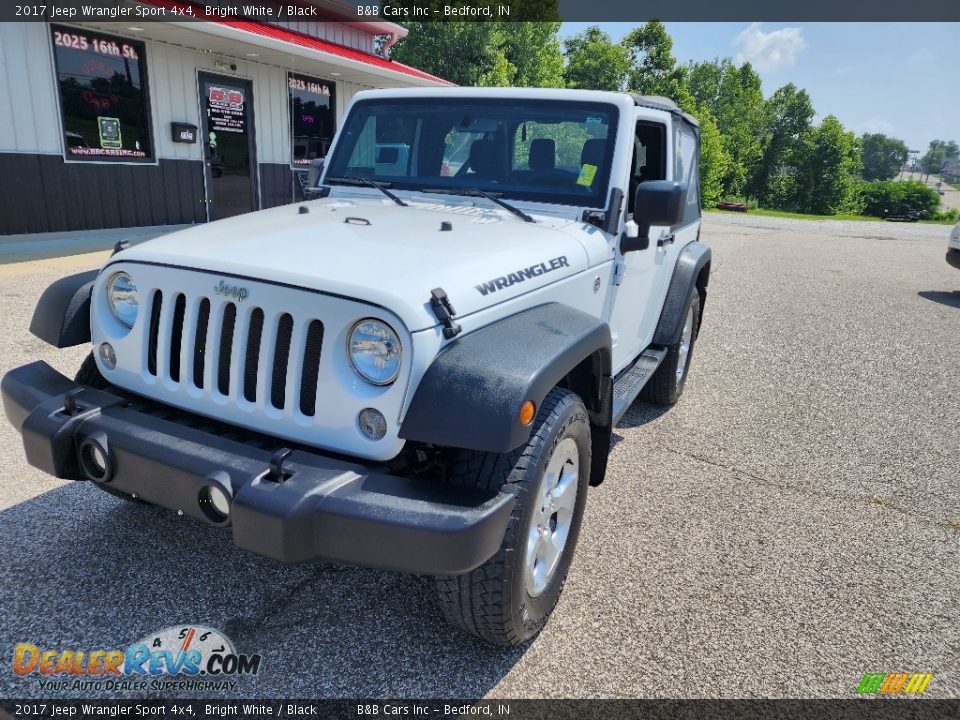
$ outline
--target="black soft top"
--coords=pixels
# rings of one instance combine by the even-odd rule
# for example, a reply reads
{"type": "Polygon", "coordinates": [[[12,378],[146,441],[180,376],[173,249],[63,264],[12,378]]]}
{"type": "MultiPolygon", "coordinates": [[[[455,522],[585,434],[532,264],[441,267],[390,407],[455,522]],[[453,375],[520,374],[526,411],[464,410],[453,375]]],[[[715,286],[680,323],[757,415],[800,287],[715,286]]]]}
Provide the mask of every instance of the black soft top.
{"type": "Polygon", "coordinates": [[[699,123],[697,119],[688,113],[683,112],[674,101],[664,96],[642,95],[633,93],[629,93],[637,106],[667,111],[685,121],[695,127],[699,129],[699,123]]]}

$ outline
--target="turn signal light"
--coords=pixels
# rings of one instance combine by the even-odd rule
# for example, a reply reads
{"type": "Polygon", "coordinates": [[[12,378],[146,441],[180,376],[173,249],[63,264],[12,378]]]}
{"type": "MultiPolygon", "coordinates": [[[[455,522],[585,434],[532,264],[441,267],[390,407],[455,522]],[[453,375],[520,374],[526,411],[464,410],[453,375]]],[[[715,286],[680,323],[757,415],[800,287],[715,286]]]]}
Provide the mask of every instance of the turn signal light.
{"type": "Polygon", "coordinates": [[[536,408],[535,404],[531,400],[526,400],[521,406],[518,418],[520,423],[524,426],[528,426],[533,420],[535,416],[536,408]]]}

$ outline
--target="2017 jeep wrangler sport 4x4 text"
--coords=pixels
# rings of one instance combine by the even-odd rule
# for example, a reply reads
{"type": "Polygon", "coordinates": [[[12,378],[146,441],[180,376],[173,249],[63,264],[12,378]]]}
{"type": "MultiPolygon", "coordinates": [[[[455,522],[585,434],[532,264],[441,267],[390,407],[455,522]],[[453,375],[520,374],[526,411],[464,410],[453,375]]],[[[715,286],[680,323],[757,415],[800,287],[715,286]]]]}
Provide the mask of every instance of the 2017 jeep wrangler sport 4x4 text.
{"type": "Polygon", "coordinates": [[[577,90],[444,88],[359,92],[326,159],[312,200],[214,222],[116,251],[102,270],[64,278],[43,292],[30,331],[58,348],[92,342],[92,352],[72,381],[40,361],[12,370],[1,381],[6,415],[22,434],[28,462],[56,477],[83,481],[122,498],[152,503],[232,531],[236,546],[286,563],[325,560],[432,575],[447,619],[493,644],[513,645],[540,631],[560,597],[579,533],[588,487],[603,481],[613,427],[638,396],[659,404],[675,404],[683,389],[706,298],[711,253],[699,239],[698,125],[666,98],[577,90]]]}

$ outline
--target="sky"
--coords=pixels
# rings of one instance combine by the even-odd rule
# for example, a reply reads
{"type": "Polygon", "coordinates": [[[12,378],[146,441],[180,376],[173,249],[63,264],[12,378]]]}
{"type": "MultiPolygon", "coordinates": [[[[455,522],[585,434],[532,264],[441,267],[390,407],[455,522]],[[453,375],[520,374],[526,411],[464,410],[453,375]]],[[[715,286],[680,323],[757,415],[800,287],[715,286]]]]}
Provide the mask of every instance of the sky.
{"type": "MultiPolygon", "coordinates": [[[[790,82],[808,91],[819,119],[832,114],[855,133],[879,132],[903,139],[911,149],[925,152],[931,139],[960,140],[960,23],[667,23],[666,27],[674,42],[673,53],[680,63],[726,57],[750,62],[762,78],[764,95],[770,96],[777,88],[790,82]]],[[[560,35],[564,38],[597,24],[617,42],[637,24],[633,23],[564,23],[560,35]]]]}

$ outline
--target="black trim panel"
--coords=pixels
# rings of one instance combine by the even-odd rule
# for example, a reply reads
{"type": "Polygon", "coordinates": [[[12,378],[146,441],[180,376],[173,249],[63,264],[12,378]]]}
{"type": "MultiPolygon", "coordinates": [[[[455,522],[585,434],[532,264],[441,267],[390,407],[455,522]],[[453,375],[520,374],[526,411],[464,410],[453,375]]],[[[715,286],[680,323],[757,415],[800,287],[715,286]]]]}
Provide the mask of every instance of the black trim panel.
{"type": "Polygon", "coordinates": [[[59,279],[51,284],[42,294],[35,309],[29,331],[40,339],[57,348],[71,347],[90,341],[91,337],[90,324],[90,311],[92,287],[99,271],[93,270],[59,279]]]}
{"type": "Polygon", "coordinates": [[[157,163],[129,164],[93,162],[65,162],[60,155],[13,153],[0,153],[0,235],[205,222],[203,168],[202,161],[161,159],[157,163]]]}
{"type": "Polygon", "coordinates": [[[547,393],[580,363],[596,353],[600,357],[602,377],[611,374],[611,334],[606,323],[579,310],[554,302],[523,311],[456,339],[438,355],[420,382],[400,429],[400,438],[458,448],[499,452],[510,451],[529,439],[530,427],[519,424],[518,413],[522,403],[529,398],[539,407],[547,393]]]}
{"type": "MultiPolygon", "coordinates": [[[[683,326],[684,314],[688,302],[696,290],[696,284],[698,276],[703,267],[711,261],[711,248],[695,240],[684,247],[678,257],[658,324],[651,344],[665,346],[672,345],[678,341],[683,326]]],[[[701,314],[704,309],[701,304],[701,314]]]]}

